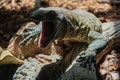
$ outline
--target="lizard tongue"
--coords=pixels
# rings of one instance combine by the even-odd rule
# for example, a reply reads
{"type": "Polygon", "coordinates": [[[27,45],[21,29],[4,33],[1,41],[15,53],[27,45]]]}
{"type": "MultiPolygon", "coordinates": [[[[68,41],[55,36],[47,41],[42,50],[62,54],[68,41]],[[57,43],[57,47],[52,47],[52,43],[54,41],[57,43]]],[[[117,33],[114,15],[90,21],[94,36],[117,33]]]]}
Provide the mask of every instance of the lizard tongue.
{"type": "Polygon", "coordinates": [[[47,27],[43,21],[42,23],[42,31],[39,37],[38,46],[40,47],[44,47],[49,43],[50,39],[50,34],[46,32],[48,32],[48,31],[47,27]]]}
{"type": "Polygon", "coordinates": [[[53,21],[53,22],[51,21],[47,21],[45,22],[46,21],[42,22],[42,31],[39,37],[39,38],[38,46],[41,47],[46,47],[49,43],[51,39],[52,39],[54,35],[55,27],[57,23],[53,21]]]}
{"type": "Polygon", "coordinates": [[[44,38],[44,23],[42,21],[42,31],[39,37],[38,46],[41,47],[43,46],[44,38]]]}
{"type": "Polygon", "coordinates": [[[41,41],[42,43],[42,32],[39,37],[38,46],[41,47],[42,45],[41,41]]]}

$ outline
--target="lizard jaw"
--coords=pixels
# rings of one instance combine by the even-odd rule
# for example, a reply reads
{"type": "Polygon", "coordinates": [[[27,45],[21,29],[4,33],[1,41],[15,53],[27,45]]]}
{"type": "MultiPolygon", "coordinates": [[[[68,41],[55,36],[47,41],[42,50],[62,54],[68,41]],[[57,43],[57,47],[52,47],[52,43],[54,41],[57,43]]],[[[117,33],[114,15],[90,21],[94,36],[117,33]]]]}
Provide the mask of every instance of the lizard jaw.
{"type": "Polygon", "coordinates": [[[41,47],[46,47],[50,42],[53,38],[55,33],[57,23],[58,22],[54,20],[52,21],[42,21],[42,31],[39,38],[38,46],[41,47]]]}

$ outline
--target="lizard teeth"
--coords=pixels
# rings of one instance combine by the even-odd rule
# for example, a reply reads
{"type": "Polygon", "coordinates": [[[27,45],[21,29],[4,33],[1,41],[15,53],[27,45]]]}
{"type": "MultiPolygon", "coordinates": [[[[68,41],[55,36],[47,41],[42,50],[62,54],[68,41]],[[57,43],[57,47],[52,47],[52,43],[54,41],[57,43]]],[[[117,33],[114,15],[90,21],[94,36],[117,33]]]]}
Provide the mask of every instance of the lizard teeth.
{"type": "Polygon", "coordinates": [[[59,41],[55,40],[55,44],[58,44],[58,42],[59,41]]]}

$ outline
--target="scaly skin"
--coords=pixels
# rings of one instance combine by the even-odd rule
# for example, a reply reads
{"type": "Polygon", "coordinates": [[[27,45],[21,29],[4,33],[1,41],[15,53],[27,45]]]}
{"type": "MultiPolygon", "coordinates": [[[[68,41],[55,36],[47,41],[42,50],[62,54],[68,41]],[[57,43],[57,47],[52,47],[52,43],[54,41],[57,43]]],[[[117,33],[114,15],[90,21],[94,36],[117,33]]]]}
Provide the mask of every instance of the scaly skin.
{"type": "MultiPolygon", "coordinates": [[[[95,57],[97,53],[97,51],[106,46],[108,39],[101,34],[101,22],[92,14],[86,11],[78,10],[69,10],[57,7],[49,7],[45,8],[41,8],[37,10],[32,13],[32,17],[37,20],[45,22],[50,21],[57,21],[57,26],[55,26],[55,30],[53,32],[52,38],[50,38],[50,41],[46,40],[49,42],[42,43],[42,46],[40,42],[40,46],[44,47],[48,45],[51,42],[57,39],[62,40],[72,41],[83,42],[88,44],[88,48],[84,51],[80,52],[80,56],[75,59],[75,61],[76,63],[76,60],[82,62],[82,66],[83,65],[85,66],[87,62],[91,62],[90,63],[95,61],[95,57]]],[[[74,60],[73,63],[71,64],[74,64],[74,60]]],[[[67,70],[70,69],[69,67],[67,70]]],[[[48,26],[47,28],[49,29],[48,26]]],[[[49,27],[51,27],[50,25],[49,27]]]]}
{"type": "Polygon", "coordinates": [[[41,28],[42,25],[41,24],[40,22],[37,26],[29,28],[26,28],[24,29],[28,31],[20,34],[16,34],[16,36],[24,36],[25,38],[18,44],[21,45],[26,42],[26,46],[28,46],[33,39],[35,44],[38,40],[38,37],[41,32],[42,29],[41,28]]]}

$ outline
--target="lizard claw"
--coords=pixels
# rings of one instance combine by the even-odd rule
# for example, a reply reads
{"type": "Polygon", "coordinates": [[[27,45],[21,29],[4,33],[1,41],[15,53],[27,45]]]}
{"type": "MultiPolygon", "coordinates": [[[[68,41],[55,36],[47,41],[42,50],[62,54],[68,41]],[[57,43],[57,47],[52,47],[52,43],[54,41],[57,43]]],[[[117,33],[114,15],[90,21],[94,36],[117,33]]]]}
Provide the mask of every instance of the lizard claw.
{"type": "Polygon", "coordinates": [[[23,32],[25,33],[15,34],[15,37],[23,36],[24,37],[30,34],[28,33],[30,32],[23,32]]]}
{"type": "Polygon", "coordinates": [[[38,26],[32,27],[27,28],[23,27],[26,31],[27,29],[27,32],[24,32],[20,34],[16,34],[15,36],[20,37],[18,36],[23,36],[25,38],[21,41],[20,41],[19,45],[21,45],[25,43],[26,46],[28,46],[33,40],[35,44],[38,40],[38,37],[41,32],[41,30],[40,25],[36,25],[38,26]]]}
{"type": "Polygon", "coordinates": [[[90,69],[91,68],[91,64],[95,62],[95,52],[91,51],[82,51],[79,56],[79,57],[76,61],[76,62],[80,62],[81,66],[84,67],[88,67],[90,69]]]}
{"type": "Polygon", "coordinates": [[[22,27],[24,30],[31,31],[35,29],[35,27],[29,27],[25,28],[27,27],[22,27]]]}
{"type": "Polygon", "coordinates": [[[93,67],[95,59],[95,54],[94,56],[95,52],[91,51],[83,51],[81,52],[80,52],[79,56],[77,56],[70,66],[66,69],[66,72],[71,69],[74,65],[74,64],[79,63],[81,66],[82,67],[86,68],[90,70],[94,70],[94,65],[93,67]]]}

